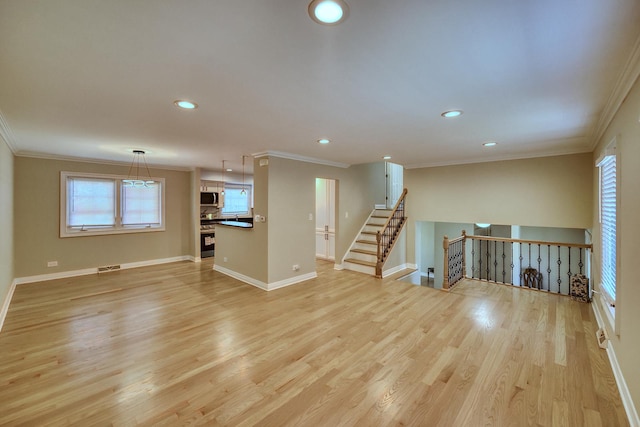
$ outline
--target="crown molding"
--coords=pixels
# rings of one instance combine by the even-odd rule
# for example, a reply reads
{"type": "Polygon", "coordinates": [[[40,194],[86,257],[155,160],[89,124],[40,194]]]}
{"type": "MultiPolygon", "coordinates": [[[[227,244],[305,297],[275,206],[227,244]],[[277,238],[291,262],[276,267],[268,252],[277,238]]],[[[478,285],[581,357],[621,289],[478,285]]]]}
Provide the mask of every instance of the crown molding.
{"type": "Polygon", "coordinates": [[[252,156],[256,158],[267,157],[274,157],[292,160],[300,161],[322,165],[343,168],[347,168],[352,165],[346,163],[336,162],[320,159],[298,155],[284,152],[274,151],[263,151],[265,152],[253,153],[252,156]]]}
{"type": "MultiPolygon", "coordinates": [[[[88,158],[81,157],[67,156],[39,152],[23,151],[14,152],[15,157],[21,157],[43,159],[50,160],[67,161],[87,163],[98,164],[124,166],[129,166],[131,162],[118,161],[112,160],[88,158]]],[[[180,171],[193,171],[196,169],[192,167],[186,167],[167,165],[148,163],[149,167],[158,169],[180,171]]]]}
{"type": "Polygon", "coordinates": [[[1,110],[0,112],[0,137],[6,144],[12,153],[15,155],[17,151],[15,141],[14,135],[4,117],[1,110]]]}
{"type": "Polygon", "coordinates": [[[565,150],[559,150],[541,153],[520,154],[516,155],[495,157],[483,159],[472,158],[461,160],[427,163],[404,165],[405,169],[414,169],[436,167],[451,166],[480,163],[486,163],[504,161],[522,160],[527,159],[560,156],[578,154],[591,153],[592,149],[588,147],[583,149],[565,150]]]}
{"type": "Polygon", "coordinates": [[[594,150],[610,124],[630,91],[640,75],[640,37],[638,37],[632,50],[632,52],[619,77],[601,115],[600,116],[592,135],[592,143],[591,150],[594,150]]]}

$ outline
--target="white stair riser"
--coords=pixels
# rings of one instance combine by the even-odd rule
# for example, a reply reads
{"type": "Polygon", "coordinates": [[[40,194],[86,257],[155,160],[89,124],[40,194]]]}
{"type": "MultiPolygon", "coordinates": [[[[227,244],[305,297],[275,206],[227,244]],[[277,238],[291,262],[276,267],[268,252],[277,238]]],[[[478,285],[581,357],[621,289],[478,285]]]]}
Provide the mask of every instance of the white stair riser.
{"type": "Polygon", "coordinates": [[[344,269],[358,272],[370,275],[374,275],[375,277],[375,268],[358,264],[348,262],[344,262],[343,265],[344,269]]]}
{"type": "Polygon", "coordinates": [[[362,243],[358,243],[356,242],[352,248],[353,249],[359,249],[371,251],[377,251],[377,245],[366,244],[362,243]]]}
{"type": "Polygon", "coordinates": [[[349,252],[349,258],[370,262],[376,262],[376,256],[354,252],[350,251],[352,252],[349,252]]]}
{"type": "Polygon", "coordinates": [[[381,226],[365,225],[365,226],[362,231],[367,231],[376,232],[381,231],[381,226]]]}

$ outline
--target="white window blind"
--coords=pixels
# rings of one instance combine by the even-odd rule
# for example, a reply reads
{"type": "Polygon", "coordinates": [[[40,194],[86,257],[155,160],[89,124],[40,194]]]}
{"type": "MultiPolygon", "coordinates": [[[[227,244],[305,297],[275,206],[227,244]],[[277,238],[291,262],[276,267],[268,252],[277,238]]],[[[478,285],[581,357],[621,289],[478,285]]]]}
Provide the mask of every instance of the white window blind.
{"type": "Polygon", "coordinates": [[[161,183],[156,183],[147,187],[143,186],[136,186],[132,187],[122,186],[122,226],[141,225],[156,225],[160,224],[161,218],[161,183]]]}
{"type": "Polygon", "coordinates": [[[226,185],[225,190],[224,205],[222,209],[223,215],[246,214],[250,213],[251,190],[251,186],[245,185],[246,186],[238,185],[226,185]],[[245,191],[244,195],[242,192],[243,188],[245,191]]]}
{"type": "Polygon", "coordinates": [[[136,186],[130,187],[125,185],[126,176],[120,176],[101,174],[61,172],[60,197],[60,237],[67,237],[157,231],[164,231],[164,178],[157,178],[148,186],[136,186]]]}
{"type": "Polygon", "coordinates": [[[111,227],[115,226],[116,208],[115,197],[116,193],[115,182],[112,180],[80,177],[70,177],[67,182],[67,212],[68,216],[67,221],[69,227],[89,228],[96,227],[111,227]]]}
{"type": "Polygon", "coordinates": [[[598,164],[600,171],[600,211],[601,233],[601,272],[602,290],[612,305],[615,305],[616,295],[616,209],[617,202],[616,181],[616,155],[608,155],[598,164]]]}

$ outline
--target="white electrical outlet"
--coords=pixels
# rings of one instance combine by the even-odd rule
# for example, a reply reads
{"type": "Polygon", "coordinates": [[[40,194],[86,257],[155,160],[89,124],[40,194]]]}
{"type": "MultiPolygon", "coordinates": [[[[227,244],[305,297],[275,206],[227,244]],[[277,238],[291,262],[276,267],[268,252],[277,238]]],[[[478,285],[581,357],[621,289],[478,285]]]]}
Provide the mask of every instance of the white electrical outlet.
{"type": "Polygon", "coordinates": [[[226,257],[225,257],[223,258],[223,262],[226,262],[224,263],[228,262],[228,258],[226,257]]]}
{"type": "Polygon", "coordinates": [[[312,221],[313,219],[313,214],[311,213],[309,213],[308,218],[309,221],[312,221]]]}
{"type": "Polygon", "coordinates": [[[58,262],[56,261],[50,261],[48,262],[47,263],[47,267],[56,267],[58,266],[58,262]]]}
{"type": "Polygon", "coordinates": [[[345,218],[348,218],[349,216],[349,215],[348,211],[345,211],[345,218]]]}
{"type": "Polygon", "coordinates": [[[294,271],[298,271],[300,270],[300,266],[298,264],[294,264],[292,267],[293,272],[294,271]]]}

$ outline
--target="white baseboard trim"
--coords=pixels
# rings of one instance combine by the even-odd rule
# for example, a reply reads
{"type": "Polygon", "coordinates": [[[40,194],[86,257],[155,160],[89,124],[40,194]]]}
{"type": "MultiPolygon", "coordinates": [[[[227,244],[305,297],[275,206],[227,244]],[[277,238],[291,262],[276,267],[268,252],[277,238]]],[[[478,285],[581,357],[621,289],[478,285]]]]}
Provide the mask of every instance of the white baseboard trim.
{"type": "Polygon", "coordinates": [[[318,277],[316,272],[314,272],[297,276],[276,282],[266,283],[218,265],[214,264],[213,270],[221,273],[248,284],[266,291],[269,291],[281,288],[295,284],[318,277]]]}
{"type": "Polygon", "coordinates": [[[14,279],[11,284],[8,292],[3,302],[0,312],[0,332],[1,332],[10,304],[12,298],[16,287],[16,280],[14,279]]]}
{"type": "Polygon", "coordinates": [[[406,269],[417,269],[417,265],[415,264],[405,263],[398,266],[389,269],[382,272],[382,277],[384,278],[389,276],[406,269]]]}
{"type": "MultiPolygon", "coordinates": [[[[640,427],[640,418],[636,409],[616,356],[613,345],[611,340],[609,340],[606,350],[619,391],[622,401],[624,407],[631,427],[640,427]]],[[[599,302],[594,300],[591,304],[599,327],[606,328],[603,315],[600,311],[599,302]]]]}
{"type": "MultiPolygon", "coordinates": [[[[15,280],[16,285],[52,280],[64,278],[76,277],[84,275],[97,274],[99,268],[93,268],[81,269],[79,270],[65,271],[41,275],[29,276],[17,278],[15,280]]],[[[169,263],[183,261],[190,261],[193,257],[186,255],[182,256],[168,258],[120,264],[120,269],[128,269],[169,263]]]]}

